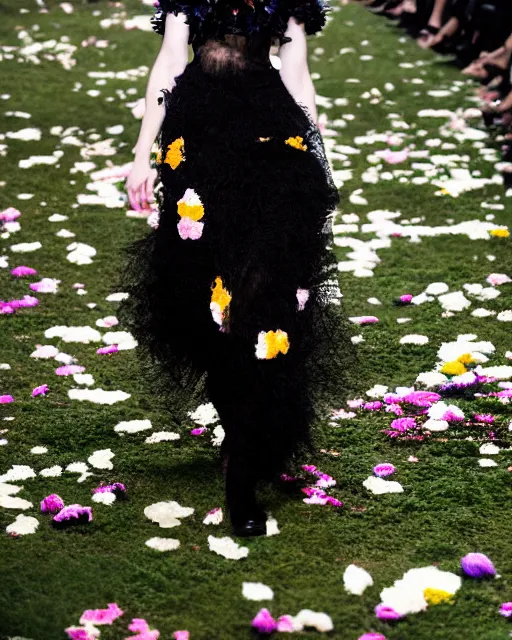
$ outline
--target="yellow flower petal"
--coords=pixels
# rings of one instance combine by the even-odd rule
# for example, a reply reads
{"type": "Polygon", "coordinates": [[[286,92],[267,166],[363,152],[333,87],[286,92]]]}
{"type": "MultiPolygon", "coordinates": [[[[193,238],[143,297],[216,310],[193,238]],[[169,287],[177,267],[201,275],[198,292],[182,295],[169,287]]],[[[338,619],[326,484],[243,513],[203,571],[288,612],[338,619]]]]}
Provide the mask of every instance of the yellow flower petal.
{"type": "Polygon", "coordinates": [[[286,354],[289,349],[289,342],[287,333],[281,330],[274,331],[270,331],[266,333],[265,340],[267,347],[266,359],[271,359],[276,357],[280,353],[286,354]]]}
{"type": "Polygon", "coordinates": [[[212,288],[211,302],[219,305],[222,312],[229,304],[232,298],[231,294],[224,288],[223,282],[221,277],[216,277],[214,285],[212,288]]]}
{"type": "Polygon", "coordinates": [[[426,601],[429,605],[436,605],[446,603],[451,603],[453,600],[453,594],[446,591],[440,589],[430,588],[426,588],[424,591],[424,597],[426,601]]]}
{"type": "Polygon", "coordinates": [[[307,150],[307,146],[303,144],[303,139],[300,135],[295,137],[291,137],[284,141],[286,142],[284,143],[294,148],[302,151],[306,151],[307,150]]]}
{"type": "Polygon", "coordinates": [[[508,238],[510,235],[510,233],[508,229],[494,229],[489,231],[489,234],[494,237],[504,238],[508,238]]]}
{"type": "Polygon", "coordinates": [[[170,165],[172,169],[176,169],[179,165],[184,159],[183,150],[184,143],[184,139],[181,137],[172,142],[168,147],[168,148],[164,162],[170,165]]]}
{"type": "Polygon", "coordinates": [[[156,158],[156,162],[157,164],[161,164],[162,162],[162,151],[160,149],[157,151],[156,158]]]}
{"type": "Polygon", "coordinates": [[[465,365],[475,363],[474,359],[470,353],[466,353],[457,358],[457,361],[465,365]]]}
{"type": "Polygon", "coordinates": [[[444,364],[440,371],[443,374],[452,376],[461,375],[467,372],[467,370],[463,363],[457,360],[449,362],[444,364]]]}

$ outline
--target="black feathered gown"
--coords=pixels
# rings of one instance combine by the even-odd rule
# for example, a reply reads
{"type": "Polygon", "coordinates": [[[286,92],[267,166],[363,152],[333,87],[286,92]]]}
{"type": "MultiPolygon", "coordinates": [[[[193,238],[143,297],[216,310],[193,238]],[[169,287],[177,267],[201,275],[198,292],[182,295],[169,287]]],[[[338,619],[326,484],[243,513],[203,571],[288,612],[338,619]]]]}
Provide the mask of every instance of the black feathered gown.
{"type": "Polygon", "coordinates": [[[131,248],[123,285],[129,296],[121,312],[139,344],[140,354],[148,357],[161,394],[169,397],[177,413],[186,397],[189,405],[208,399],[215,405],[226,433],[225,449],[243,460],[258,478],[272,478],[309,442],[316,411],[326,407],[333,393],[343,388],[343,353],[349,348],[340,311],[335,259],[330,250],[331,216],[339,197],[332,180],[318,129],[285,88],[278,72],[269,63],[269,50],[273,37],[283,39],[290,14],[305,22],[310,33],[323,25],[325,7],[308,1],[292,6],[287,2],[235,6],[233,2],[200,3],[185,5],[166,0],[157,11],[154,24],[161,33],[166,12],[187,13],[195,56],[170,93],[164,92],[166,113],[159,141],[160,213],[158,227],[131,248]]]}

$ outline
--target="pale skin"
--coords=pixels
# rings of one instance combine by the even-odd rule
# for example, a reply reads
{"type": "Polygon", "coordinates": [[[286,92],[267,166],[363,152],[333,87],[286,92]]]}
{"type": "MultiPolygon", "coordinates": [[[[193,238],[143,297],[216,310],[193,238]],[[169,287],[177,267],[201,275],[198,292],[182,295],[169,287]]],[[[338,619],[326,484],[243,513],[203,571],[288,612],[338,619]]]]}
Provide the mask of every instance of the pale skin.
{"type": "MultiPolygon", "coordinates": [[[[146,94],[146,109],[135,149],[134,162],[126,183],[130,205],[135,210],[146,209],[154,198],[153,191],[157,173],[150,165],[150,154],[153,144],[161,129],[165,114],[165,104],[157,104],[164,88],[171,92],[175,84],[175,79],[183,73],[188,63],[188,50],[189,28],[184,14],[168,14],[166,18],[165,33],[161,48],[149,76],[146,94]]],[[[306,37],[303,25],[299,24],[294,18],[290,18],[285,35],[292,40],[280,48],[279,55],[281,62],[280,75],[284,85],[296,102],[302,106],[315,123],[317,119],[314,87],[308,67],[306,37]]]]}

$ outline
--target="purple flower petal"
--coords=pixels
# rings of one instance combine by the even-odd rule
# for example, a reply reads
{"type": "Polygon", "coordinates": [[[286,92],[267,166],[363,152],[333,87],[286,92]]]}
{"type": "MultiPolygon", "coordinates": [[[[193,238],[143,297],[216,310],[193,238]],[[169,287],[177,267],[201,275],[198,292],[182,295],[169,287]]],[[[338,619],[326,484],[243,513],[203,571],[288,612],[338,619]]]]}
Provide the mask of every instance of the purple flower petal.
{"type": "Polygon", "coordinates": [[[14,401],[14,399],[12,395],[0,395],[0,404],[6,404],[13,403],[14,401]]]}
{"type": "Polygon", "coordinates": [[[461,567],[465,574],[470,577],[479,579],[481,578],[492,577],[496,575],[496,570],[491,560],[485,555],[481,553],[469,553],[461,559],[461,567]]]}
{"type": "Polygon", "coordinates": [[[198,427],[200,428],[195,428],[190,431],[190,434],[193,436],[199,436],[206,432],[207,431],[207,427],[198,427]]]}
{"type": "Polygon", "coordinates": [[[49,392],[49,388],[47,384],[43,384],[33,389],[32,393],[32,397],[36,397],[40,395],[45,395],[49,392]]]}
{"type": "Polygon", "coordinates": [[[370,632],[360,636],[358,640],[386,640],[385,636],[379,633],[370,632]]]}
{"type": "Polygon", "coordinates": [[[74,504],[63,508],[58,514],[53,517],[52,522],[56,527],[64,527],[76,524],[80,524],[87,523],[92,521],[92,511],[91,507],[84,507],[78,504],[74,504]]]}
{"type": "Polygon", "coordinates": [[[45,498],[41,502],[41,512],[44,513],[56,514],[64,508],[64,501],[56,494],[51,494],[45,498]]]}
{"type": "Polygon", "coordinates": [[[500,615],[501,615],[508,618],[508,617],[512,617],[512,602],[506,602],[501,605],[500,610],[500,615]]]}
{"type": "Polygon", "coordinates": [[[106,485],[101,485],[93,489],[93,494],[102,493],[114,493],[118,497],[124,497],[126,494],[126,486],[122,483],[118,482],[106,485]]]}
{"type": "Polygon", "coordinates": [[[277,623],[268,610],[265,608],[260,610],[253,620],[251,626],[255,629],[260,633],[266,634],[270,634],[277,630],[277,623]]]}

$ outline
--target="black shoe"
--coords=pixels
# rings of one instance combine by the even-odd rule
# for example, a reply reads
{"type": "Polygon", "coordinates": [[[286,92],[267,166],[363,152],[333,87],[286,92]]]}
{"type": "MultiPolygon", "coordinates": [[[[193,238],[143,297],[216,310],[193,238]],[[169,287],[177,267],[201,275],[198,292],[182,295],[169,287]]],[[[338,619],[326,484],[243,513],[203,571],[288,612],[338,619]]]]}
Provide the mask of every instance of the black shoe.
{"type": "Polygon", "coordinates": [[[256,497],[256,481],[255,474],[251,472],[250,467],[244,459],[230,451],[227,467],[226,480],[226,497],[227,507],[235,536],[246,537],[266,535],[266,523],[267,517],[265,511],[258,503],[256,497]]]}
{"type": "Polygon", "coordinates": [[[246,512],[245,515],[231,513],[231,519],[233,535],[237,537],[253,537],[266,535],[266,524],[267,516],[263,509],[256,507],[252,513],[246,512]]]}

